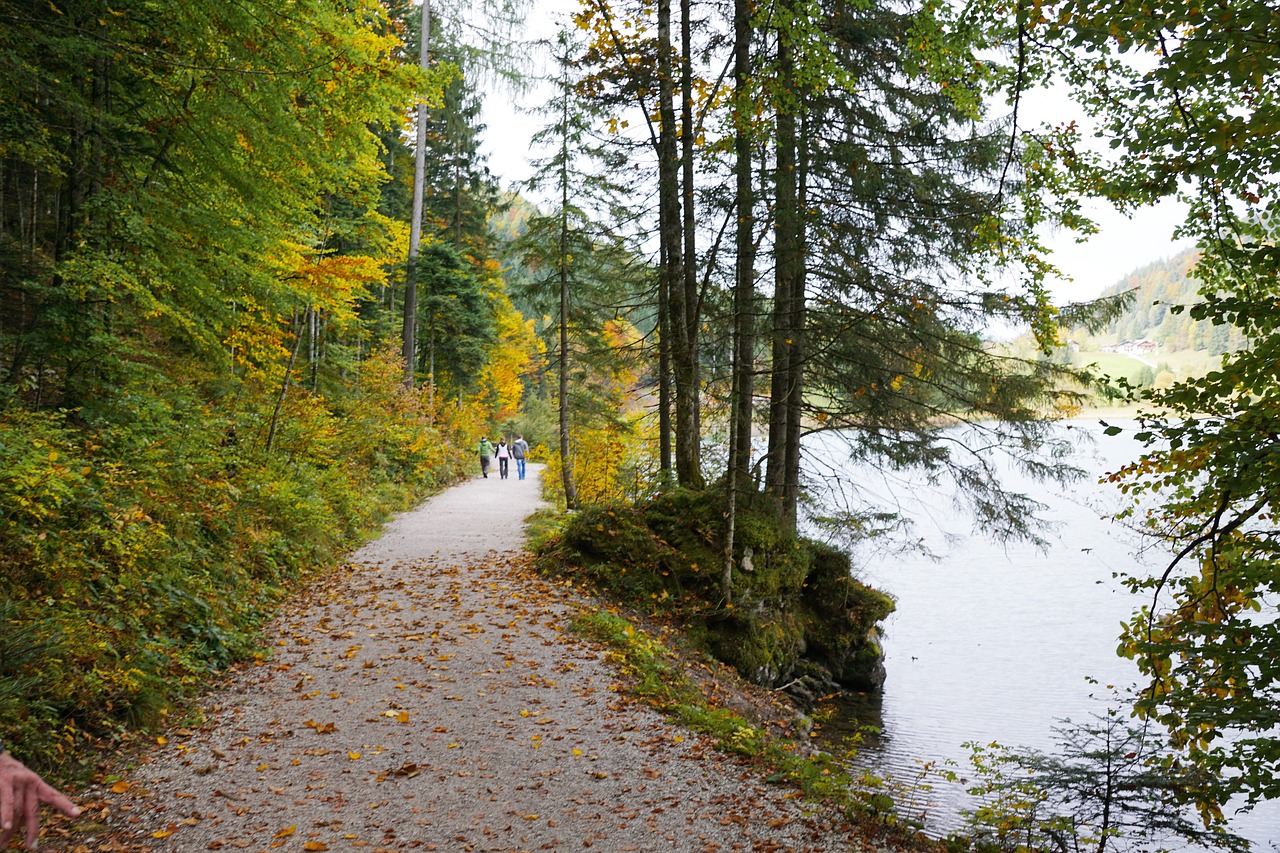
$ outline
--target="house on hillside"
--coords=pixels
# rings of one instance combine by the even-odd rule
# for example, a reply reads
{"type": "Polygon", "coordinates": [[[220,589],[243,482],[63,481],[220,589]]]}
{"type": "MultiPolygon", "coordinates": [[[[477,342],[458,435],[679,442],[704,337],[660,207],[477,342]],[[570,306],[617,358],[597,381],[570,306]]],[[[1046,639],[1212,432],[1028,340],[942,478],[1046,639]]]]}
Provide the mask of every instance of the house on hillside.
{"type": "Polygon", "coordinates": [[[1104,347],[1104,352],[1132,355],[1150,355],[1158,353],[1159,346],[1148,338],[1136,339],[1127,339],[1121,343],[1104,347]]]}

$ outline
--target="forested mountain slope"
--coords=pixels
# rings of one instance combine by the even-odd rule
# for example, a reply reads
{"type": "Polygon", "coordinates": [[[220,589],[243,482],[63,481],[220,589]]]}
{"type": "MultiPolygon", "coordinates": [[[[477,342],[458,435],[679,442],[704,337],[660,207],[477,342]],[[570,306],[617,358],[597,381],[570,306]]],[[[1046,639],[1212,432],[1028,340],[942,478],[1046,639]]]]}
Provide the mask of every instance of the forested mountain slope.
{"type": "Polygon", "coordinates": [[[1198,291],[1201,284],[1189,274],[1198,256],[1197,250],[1189,249],[1132,271],[1102,293],[1103,298],[1133,291],[1131,308],[1116,318],[1100,335],[1077,339],[1084,349],[1103,349],[1130,341],[1148,340],[1157,345],[1159,353],[1193,350],[1218,355],[1239,349],[1244,341],[1238,328],[1195,320],[1185,308],[1203,301],[1198,291]]]}

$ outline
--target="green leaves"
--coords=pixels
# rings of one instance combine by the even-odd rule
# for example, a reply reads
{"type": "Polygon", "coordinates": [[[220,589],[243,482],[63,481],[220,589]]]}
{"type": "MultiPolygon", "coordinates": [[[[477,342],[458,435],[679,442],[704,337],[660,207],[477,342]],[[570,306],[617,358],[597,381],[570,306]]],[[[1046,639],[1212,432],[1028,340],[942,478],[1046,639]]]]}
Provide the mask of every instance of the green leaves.
{"type": "Polygon", "coordinates": [[[0,696],[18,692],[27,715],[0,713],[4,727],[20,727],[31,759],[55,764],[81,739],[147,720],[200,675],[249,653],[258,621],[286,584],[332,555],[381,514],[456,474],[451,418],[420,396],[404,393],[379,341],[387,269],[403,254],[402,230],[376,210],[386,176],[381,135],[399,136],[406,108],[419,98],[435,101],[452,68],[428,76],[400,64],[399,25],[378,2],[182,3],[0,0],[0,145],[5,187],[0,234],[0,600],[39,602],[2,617],[42,637],[41,659],[21,672],[0,672],[0,696]]]}
{"type": "Polygon", "coordinates": [[[1045,142],[1033,163],[1028,189],[1037,193],[1103,198],[1126,211],[1170,197],[1187,202],[1189,214],[1177,235],[1197,238],[1201,255],[1194,273],[1203,300],[1187,311],[1198,322],[1233,327],[1248,345],[1225,356],[1220,371],[1141,394],[1144,405],[1135,437],[1147,447],[1141,458],[1110,477],[1138,502],[1122,515],[1165,543],[1172,558],[1162,572],[1130,579],[1133,588],[1155,594],[1158,606],[1136,614],[1124,633],[1122,651],[1138,660],[1150,681],[1137,710],[1168,727],[1173,746],[1221,782],[1201,797],[1210,817],[1214,801],[1238,791],[1254,798],[1279,796],[1280,739],[1275,738],[1273,642],[1280,626],[1265,606],[1280,582],[1275,566],[1280,547],[1274,528],[1280,471],[1275,461],[1280,422],[1275,366],[1280,360],[1280,273],[1273,259],[1279,228],[1271,211],[1280,200],[1280,100],[1280,45],[1269,34],[1280,28],[1280,8],[1257,0],[1215,5],[1186,0],[1036,0],[1010,9],[1000,4],[970,3],[965,13],[985,20],[1018,49],[1015,97],[1025,97],[1034,84],[1063,86],[1092,122],[1096,156],[1078,157],[1079,146],[1054,144],[1047,128],[1034,131],[1045,142]]]}
{"type": "Polygon", "coordinates": [[[1161,846],[1176,838],[1212,849],[1246,851],[1248,843],[1222,828],[1222,814],[1217,812],[1214,820],[1203,823],[1188,813],[1185,803],[1202,798],[1210,778],[1204,773],[1180,763],[1159,737],[1142,726],[1124,722],[1116,710],[1110,710],[1083,724],[1062,721],[1055,728],[1055,753],[969,744],[979,783],[969,789],[983,803],[966,815],[977,841],[996,842],[1001,850],[1013,845],[1029,845],[1034,849],[1070,846],[1076,849],[1129,849],[1129,845],[1153,844],[1161,846]]]}

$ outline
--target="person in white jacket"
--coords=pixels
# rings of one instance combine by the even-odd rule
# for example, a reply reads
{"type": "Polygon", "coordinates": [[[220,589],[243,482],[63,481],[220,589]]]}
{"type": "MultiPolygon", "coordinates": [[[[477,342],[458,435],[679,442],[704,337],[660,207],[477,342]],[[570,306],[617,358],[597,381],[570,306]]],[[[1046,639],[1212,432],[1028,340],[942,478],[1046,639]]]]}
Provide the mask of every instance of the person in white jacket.
{"type": "Polygon", "coordinates": [[[499,441],[496,451],[498,462],[500,479],[508,479],[510,450],[506,442],[505,437],[499,441]]]}

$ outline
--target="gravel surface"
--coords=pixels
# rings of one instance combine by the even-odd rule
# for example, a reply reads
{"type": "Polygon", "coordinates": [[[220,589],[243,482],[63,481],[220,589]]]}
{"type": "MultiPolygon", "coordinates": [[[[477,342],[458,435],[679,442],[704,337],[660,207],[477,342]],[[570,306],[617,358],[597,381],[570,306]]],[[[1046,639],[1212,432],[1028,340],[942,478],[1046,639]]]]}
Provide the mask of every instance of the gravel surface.
{"type": "Polygon", "coordinates": [[[356,551],[348,564],[287,605],[271,629],[272,657],[238,670],[205,701],[206,723],[172,732],[125,779],[93,797],[78,827],[42,846],[76,851],[353,850],[521,851],[525,850],[680,851],[872,850],[840,817],[803,802],[786,786],[770,785],[755,771],[617,692],[617,677],[599,649],[567,633],[568,593],[532,574],[521,551],[523,519],[539,505],[538,465],[526,480],[475,479],[456,486],[390,523],[381,538],[356,551]]]}

